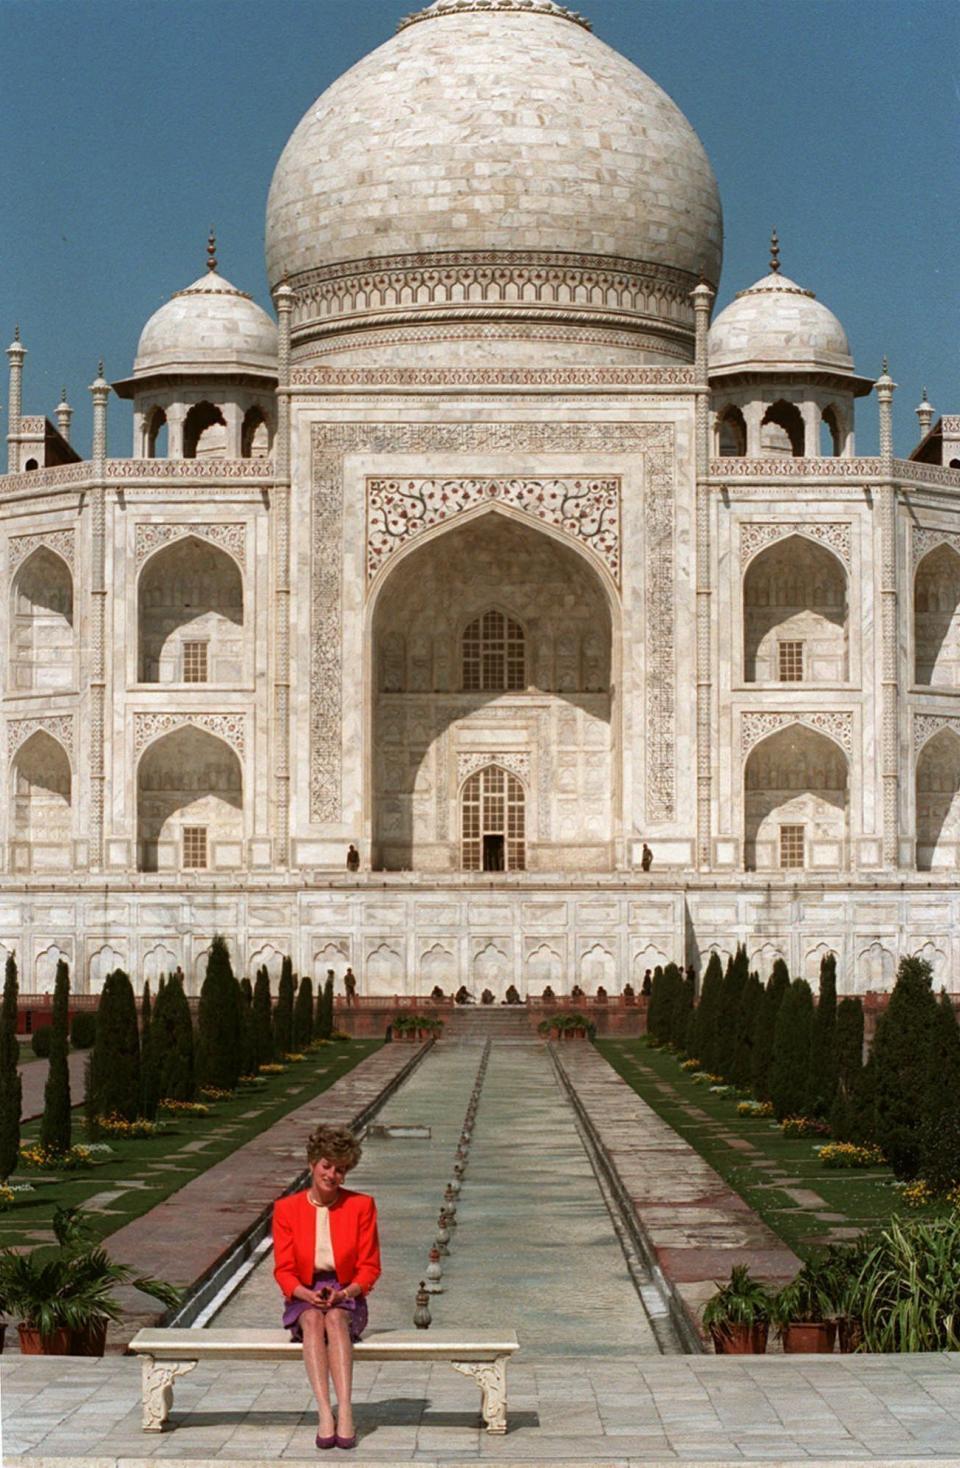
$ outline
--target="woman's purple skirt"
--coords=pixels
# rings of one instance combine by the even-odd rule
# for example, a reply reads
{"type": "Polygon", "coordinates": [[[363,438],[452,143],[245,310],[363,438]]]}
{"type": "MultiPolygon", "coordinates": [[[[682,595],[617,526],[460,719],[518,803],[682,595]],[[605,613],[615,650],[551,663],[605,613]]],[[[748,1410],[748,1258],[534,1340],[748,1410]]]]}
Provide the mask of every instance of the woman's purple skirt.
{"type": "MultiPolygon", "coordinates": [[[[352,1342],[358,1341],[366,1328],[368,1320],[368,1310],[365,1297],[361,1295],[355,1299],[351,1299],[336,1307],[347,1312],[350,1338],[352,1342]]],[[[282,1318],[282,1327],[290,1329],[292,1341],[302,1342],[303,1330],[300,1318],[304,1311],[318,1308],[305,1301],[293,1298],[286,1300],[282,1318]]],[[[324,1271],[315,1274],[311,1287],[315,1290],[325,1287],[342,1288],[334,1272],[324,1271]]]]}

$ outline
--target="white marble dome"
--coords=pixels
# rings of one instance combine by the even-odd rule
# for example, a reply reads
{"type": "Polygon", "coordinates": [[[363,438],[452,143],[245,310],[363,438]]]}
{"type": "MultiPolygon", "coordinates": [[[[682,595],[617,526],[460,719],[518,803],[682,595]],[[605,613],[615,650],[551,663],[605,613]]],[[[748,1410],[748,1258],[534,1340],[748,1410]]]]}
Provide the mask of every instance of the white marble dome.
{"type": "Polygon", "coordinates": [[[211,268],[200,279],[177,293],[151,316],[142,331],[135,359],[134,377],[141,377],[163,372],[248,372],[277,374],[277,327],[269,315],[247,295],[211,268]]]}
{"type": "MultiPolygon", "coordinates": [[[[722,215],[716,179],[696,133],[671,98],[635,65],[594,36],[580,17],[547,0],[439,0],[333,83],[308,110],[281,154],[270,189],[266,223],[267,271],[272,288],[285,279],[301,295],[349,267],[374,274],[417,261],[430,271],[485,256],[493,267],[526,261],[547,271],[576,263],[648,276],[640,315],[687,322],[688,293],[702,272],[716,283],[722,256],[722,215]],[[669,307],[650,298],[661,286],[676,293],[669,307]]],[[[370,290],[359,300],[355,291],[328,310],[327,315],[370,317],[370,290]]],[[[460,285],[463,300],[490,304],[489,297],[471,281],[460,285]]],[[[404,299],[416,310],[423,302],[423,286],[414,285],[404,299]]]]}
{"type": "Polygon", "coordinates": [[[837,317],[808,290],[775,270],[738,295],[715,319],[710,329],[708,346],[710,371],[733,371],[741,369],[827,370],[833,373],[853,374],[853,360],[845,332],[837,317]]]}

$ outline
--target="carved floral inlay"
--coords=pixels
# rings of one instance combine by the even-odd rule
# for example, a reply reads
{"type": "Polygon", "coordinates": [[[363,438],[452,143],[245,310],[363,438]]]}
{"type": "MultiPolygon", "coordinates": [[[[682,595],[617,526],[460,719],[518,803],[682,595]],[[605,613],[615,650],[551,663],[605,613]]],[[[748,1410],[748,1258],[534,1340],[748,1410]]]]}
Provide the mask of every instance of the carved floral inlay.
{"type": "Polygon", "coordinates": [[[960,554],[960,533],[943,530],[932,527],[915,527],[912,536],[912,563],[914,571],[922,559],[932,550],[942,544],[948,545],[960,554]]]}
{"type": "Polygon", "coordinates": [[[741,754],[744,758],[758,742],[772,734],[793,724],[800,724],[811,728],[831,738],[840,745],[847,755],[852,755],[853,743],[853,715],[848,712],[808,711],[772,712],[745,712],[741,719],[741,754]]]}
{"type": "Polygon", "coordinates": [[[458,788],[475,772],[490,765],[497,765],[512,773],[529,786],[531,771],[531,758],[528,752],[483,751],[462,753],[458,754],[457,779],[458,788]]]}
{"type": "Polygon", "coordinates": [[[915,755],[933,735],[943,729],[950,729],[960,737],[960,716],[916,714],[913,720],[913,742],[915,755]]]}
{"type": "Polygon", "coordinates": [[[619,585],[620,573],[620,481],[616,478],[572,478],[512,479],[367,479],[367,574],[370,581],[397,550],[425,530],[449,521],[462,512],[490,503],[500,503],[564,531],[592,551],[602,561],[619,585]]]}
{"type": "Polygon", "coordinates": [[[675,622],[675,446],[673,425],[659,423],[544,421],[521,423],[331,423],[314,425],[312,440],[313,483],[311,537],[310,720],[310,814],[315,823],[340,822],[343,814],[343,464],[347,453],[470,455],[517,453],[541,461],[548,454],[632,455],[643,462],[642,534],[647,650],[643,719],[647,731],[645,819],[652,822],[672,819],[675,811],[676,677],[675,622]]]}
{"type": "Polygon", "coordinates": [[[743,523],[740,528],[741,567],[745,566],[759,551],[774,543],[794,535],[799,535],[821,543],[836,554],[849,571],[851,555],[851,527],[849,523],[830,523],[808,522],[800,523],[774,522],[768,523],[743,523]]]}
{"type": "Polygon", "coordinates": [[[243,523],[217,524],[200,523],[184,524],[165,524],[137,523],[135,533],[135,558],[138,566],[157,549],[173,541],[188,537],[194,537],[213,543],[230,553],[242,566],[245,560],[246,528],[243,523]]]}
{"type": "Polygon", "coordinates": [[[8,554],[10,571],[15,570],[32,552],[43,545],[60,556],[72,570],[74,568],[75,538],[74,530],[70,527],[22,535],[14,535],[10,537],[8,554]]]}
{"type": "Polygon", "coordinates": [[[192,726],[210,733],[228,743],[242,759],[245,743],[245,715],[238,713],[209,714],[181,712],[177,713],[137,713],[134,717],[134,745],[135,755],[139,755],[146,746],[162,735],[183,727],[192,726]]]}
{"type": "Polygon", "coordinates": [[[74,738],[75,720],[72,714],[8,720],[7,726],[7,754],[9,759],[21,745],[37,731],[46,732],[63,746],[72,761],[74,752],[74,738]]]}

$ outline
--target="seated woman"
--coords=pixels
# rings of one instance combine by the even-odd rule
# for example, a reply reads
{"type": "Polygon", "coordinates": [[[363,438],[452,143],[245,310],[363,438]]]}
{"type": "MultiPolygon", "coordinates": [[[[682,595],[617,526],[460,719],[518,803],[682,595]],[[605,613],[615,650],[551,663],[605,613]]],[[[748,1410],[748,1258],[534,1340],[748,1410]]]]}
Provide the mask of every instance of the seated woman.
{"type": "Polygon", "coordinates": [[[318,1404],[317,1448],[353,1448],[356,1443],[352,1415],[352,1343],[359,1339],[368,1322],[366,1298],[381,1272],[375,1203],[371,1197],[342,1187],[344,1176],[359,1163],[362,1148],[346,1128],[319,1125],[307,1140],[307,1160],[311,1175],[310,1187],[277,1200],[273,1213],[274,1275],[286,1299],[282,1321],[294,1340],[301,1341],[307,1373],[318,1404]],[[330,1396],[331,1376],[338,1401],[335,1423],[330,1396]]]}

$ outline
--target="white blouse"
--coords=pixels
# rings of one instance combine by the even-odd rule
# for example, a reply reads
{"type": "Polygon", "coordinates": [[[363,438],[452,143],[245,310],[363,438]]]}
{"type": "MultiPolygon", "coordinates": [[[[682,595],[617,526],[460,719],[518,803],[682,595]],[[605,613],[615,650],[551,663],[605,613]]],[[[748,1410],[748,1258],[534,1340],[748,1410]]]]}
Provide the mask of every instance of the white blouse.
{"type": "Polygon", "coordinates": [[[317,1272],[335,1273],[335,1262],[331,1239],[328,1206],[316,1204],[312,1198],[309,1199],[316,1212],[316,1220],[314,1266],[317,1272]]]}

